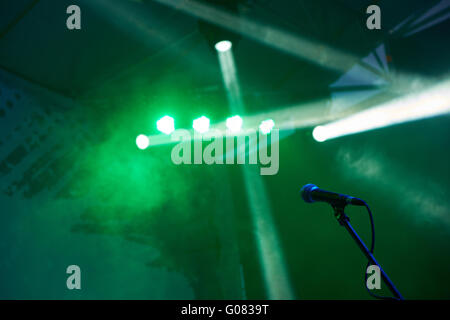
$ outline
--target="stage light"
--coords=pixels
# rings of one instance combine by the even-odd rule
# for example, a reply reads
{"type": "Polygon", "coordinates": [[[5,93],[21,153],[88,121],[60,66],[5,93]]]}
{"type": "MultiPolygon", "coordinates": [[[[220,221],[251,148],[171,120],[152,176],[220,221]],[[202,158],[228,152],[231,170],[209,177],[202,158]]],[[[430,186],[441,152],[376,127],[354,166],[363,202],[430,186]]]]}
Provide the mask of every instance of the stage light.
{"type": "Polygon", "coordinates": [[[269,119],[262,121],[259,127],[259,130],[264,134],[269,134],[274,126],[275,124],[273,120],[272,119],[269,119]]]}
{"type": "Polygon", "coordinates": [[[148,136],[142,134],[138,136],[137,136],[136,140],[136,144],[138,147],[138,148],[142,150],[146,149],[149,145],[149,140],[148,136]]]}
{"type": "Polygon", "coordinates": [[[215,49],[220,52],[225,52],[231,49],[232,45],[232,43],[231,42],[227,40],[222,40],[224,41],[220,41],[215,44],[215,49]]]}
{"type": "Polygon", "coordinates": [[[194,120],[193,122],[193,126],[194,130],[200,133],[204,133],[208,131],[209,129],[210,124],[210,120],[207,117],[203,116],[199,118],[194,120]]]}
{"type": "Polygon", "coordinates": [[[322,142],[326,140],[327,138],[326,128],[323,126],[319,126],[315,127],[312,134],[314,139],[319,142],[322,142]]]}
{"type": "Polygon", "coordinates": [[[174,119],[172,117],[168,116],[165,116],[163,117],[157,121],[157,129],[161,132],[168,135],[168,134],[172,133],[175,129],[174,123],[174,119]]]}
{"type": "Polygon", "coordinates": [[[241,130],[242,125],[243,121],[241,117],[237,115],[232,117],[231,117],[226,120],[226,127],[232,132],[237,132],[241,130]]]}
{"type": "Polygon", "coordinates": [[[315,128],[313,132],[314,139],[318,141],[323,141],[343,136],[367,131],[399,124],[433,117],[450,113],[450,80],[443,83],[418,93],[414,93],[406,96],[397,98],[380,105],[354,114],[348,117],[315,128]]]}

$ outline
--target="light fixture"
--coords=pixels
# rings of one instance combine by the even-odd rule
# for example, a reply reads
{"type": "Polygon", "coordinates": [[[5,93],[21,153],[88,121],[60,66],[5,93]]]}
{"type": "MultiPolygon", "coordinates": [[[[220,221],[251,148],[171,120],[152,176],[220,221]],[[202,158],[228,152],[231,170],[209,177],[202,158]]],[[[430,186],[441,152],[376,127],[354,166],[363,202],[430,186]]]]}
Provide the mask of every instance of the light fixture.
{"type": "Polygon", "coordinates": [[[166,115],[157,121],[157,129],[161,132],[168,135],[168,134],[172,133],[175,129],[174,123],[174,119],[171,117],[166,115]]]}
{"type": "Polygon", "coordinates": [[[207,117],[203,116],[199,118],[198,118],[193,121],[193,126],[194,130],[200,133],[204,133],[208,131],[209,129],[210,124],[210,120],[207,117]]]}
{"type": "Polygon", "coordinates": [[[141,134],[137,136],[136,140],[136,144],[138,148],[142,150],[146,149],[149,145],[149,140],[148,136],[141,134]]]}
{"type": "Polygon", "coordinates": [[[237,115],[232,117],[231,117],[226,120],[226,127],[232,132],[237,132],[241,130],[243,121],[241,117],[237,115]]]}
{"type": "Polygon", "coordinates": [[[231,41],[225,40],[224,40],[217,42],[215,45],[215,49],[220,52],[225,52],[231,49],[232,47],[232,45],[231,41]]]}
{"type": "Polygon", "coordinates": [[[264,134],[269,134],[274,126],[275,124],[273,120],[272,119],[269,119],[262,121],[259,127],[259,130],[264,134]]]}
{"type": "Polygon", "coordinates": [[[327,140],[327,129],[323,126],[319,126],[315,127],[312,134],[314,139],[319,142],[323,142],[323,141],[327,140]]]}

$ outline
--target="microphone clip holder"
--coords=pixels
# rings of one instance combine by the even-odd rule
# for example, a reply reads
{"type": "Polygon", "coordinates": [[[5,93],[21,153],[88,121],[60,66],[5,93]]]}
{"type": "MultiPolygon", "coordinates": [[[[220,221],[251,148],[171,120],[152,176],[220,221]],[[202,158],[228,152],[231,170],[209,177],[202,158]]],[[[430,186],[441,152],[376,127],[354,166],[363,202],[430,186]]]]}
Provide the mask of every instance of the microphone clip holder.
{"type": "Polygon", "coordinates": [[[344,205],[333,205],[334,214],[336,218],[341,226],[345,226],[346,223],[350,221],[350,218],[345,214],[344,209],[346,207],[345,203],[344,205]]]}

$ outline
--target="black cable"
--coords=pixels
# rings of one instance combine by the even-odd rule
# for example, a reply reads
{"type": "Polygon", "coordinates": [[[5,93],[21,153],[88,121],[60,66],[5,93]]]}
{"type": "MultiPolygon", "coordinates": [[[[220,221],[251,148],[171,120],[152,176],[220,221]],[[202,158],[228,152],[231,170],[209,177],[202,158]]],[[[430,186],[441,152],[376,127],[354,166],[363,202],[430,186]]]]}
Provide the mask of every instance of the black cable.
{"type": "MultiPolygon", "coordinates": [[[[375,237],[375,231],[373,217],[372,213],[369,206],[368,205],[365,201],[363,201],[369,215],[371,227],[371,235],[372,233],[371,240],[370,253],[374,255],[375,237]]],[[[367,269],[370,265],[370,261],[368,261],[364,274],[364,285],[369,294],[373,297],[378,299],[391,300],[395,300],[397,301],[400,300],[394,297],[382,296],[373,293],[367,286],[367,269]]]]}

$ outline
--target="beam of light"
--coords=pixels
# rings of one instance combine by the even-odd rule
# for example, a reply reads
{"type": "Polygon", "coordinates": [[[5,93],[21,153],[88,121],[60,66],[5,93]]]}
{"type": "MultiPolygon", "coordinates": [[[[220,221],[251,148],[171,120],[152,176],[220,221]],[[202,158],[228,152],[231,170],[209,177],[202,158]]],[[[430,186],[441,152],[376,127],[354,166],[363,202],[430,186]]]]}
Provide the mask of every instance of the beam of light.
{"type": "Polygon", "coordinates": [[[259,127],[260,131],[264,134],[269,134],[274,126],[275,124],[273,120],[272,119],[269,119],[262,121],[259,127]]]}
{"type": "Polygon", "coordinates": [[[172,133],[175,129],[174,123],[174,119],[172,117],[168,116],[165,116],[163,117],[157,121],[157,129],[161,132],[168,135],[172,133]]]}
{"type": "Polygon", "coordinates": [[[232,132],[238,132],[241,130],[243,122],[242,118],[240,116],[236,115],[236,116],[231,117],[226,120],[226,125],[228,129],[232,132]]]}
{"type": "Polygon", "coordinates": [[[142,150],[146,149],[149,145],[149,140],[148,136],[141,134],[136,138],[136,144],[138,148],[142,150]]]}
{"type": "Polygon", "coordinates": [[[220,41],[215,44],[215,49],[220,52],[225,52],[231,49],[232,48],[232,44],[231,42],[227,40],[222,40],[224,41],[220,41]]]}
{"type": "Polygon", "coordinates": [[[191,0],[155,0],[158,2],[203,20],[260,42],[264,44],[313,63],[336,71],[345,71],[357,61],[358,57],[343,52],[315,41],[299,37],[290,33],[260,23],[254,22],[206,4],[191,0]]]}
{"type": "Polygon", "coordinates": [[[244,108],[239,83],[236,79],[237,79],[236,67],[234,61],[233,52],[231,49],[226,51],[218,51],[218,57],[223,79],[224,84],[226,91],[230,109],[233,114],[241,113],[244,108]]]}
{"type": "MultiPolygon", "coordinates": [[[[254,227],[260,262],[264,279],[265,288],[269,299],[292,299],[294,295],[291,288],[289,278],[285,264],[281,246],[279,242],[278,234],[274,224],[267,193],[258,168],[254,166],[245,165],[240,168],[242,168],[248,201],[251,212],[252,222],[254,227]]],[[[245,109],[241,94],[232,51],[231,49],[224,52],[218,51],[218,57],[221,68],[225,88],[227,92],[228,103],[230,109],[233,114],[245,114],[245,109]]],[[[229,129],[235,128],[235,124],[239,123],[239,130],[242,125],[242,117],[235,116],[226,120],[226,124],[229,129]]]]}
{"type": "Polygon", "coordinates": [[[443,115],[450,113],[450,81],[446,81],[421,92],[412,94],[392,100],[380,105],[357,113],[345,118],[317,127],[313,131],[313,135],[314,139],[320,142],[339,137],[408,122],[443,115]]]}
{"type": "Polygon", "coordinates": [[[193,121],[193,128],[196,132],[201,133],[205,133],[209,130],[210,124],[210,119],[204,116],[203,116],[199,118],[198,118],[193,121]]]}
{"type": "Polygon", "coordinates": [[[155,28],[153,20],[158,16],[150,10],[144,10],[141,3],[135,3],[124,1],[98,0],[94,1],[88,0],[82,0],[83,4],[93,9],[95,12],[100,14],[112,24],[137,40],[152,48],[158,43],[167,44],[174,40],[174,39],[168,36],[167,32],[161,32],[159,28],[155,28]]]}
{"type": "Polygon", "coordinates": [[[378,190],[371,190],[377,194],[380,192],[390,199],[395,199],[394,205],[399,207],[398,212],[406,215],[411,222],[420,224],[427,223],[433,223],[444,227],[450,229],[450,203],[447,201],[450,195],[448,188],[432,179],[426,174],[422,174],[410,169],[403,164],[395,161],[387,155],[380,153],[380,150],[366,147],[363,149],[353,146],[342,147],[337,154],[336,161],[336,166],[340,167],[344,174],[349,174],[367,181],[378,190]],[[395,184],[395,188],[391,187],[395,184]]]}
{"type": "MultiPolygon", "coordinates": [[[[126,67],[122,66],[119,68],[111,68],[99,84],[87,90],[83,94],[83,99],[95,97],[97,92],[108,84],[128,76],[135,76],[135,71],[146,69],[145,66],[150,63],[154,63],[156,59],[167,59],[167,57],[176,54],[176,58],[190,52],[192,43],[195,39],[196,31],[188,31],[181,37],[178,24],[166,24],[164,28],[159,27],[155,27],[155,22],[159,17],[159,11],[149,9],[142,1],[133,1],[91,0],[81,0],[83,7],[87,7],[107,21],[113,26],[151,50],[149,55],[142,59],[137,56],[130,55],[132,60],[126,67]]],[[[164,18],[170,20],[177,13],[174,11],[164,18]]]]}

